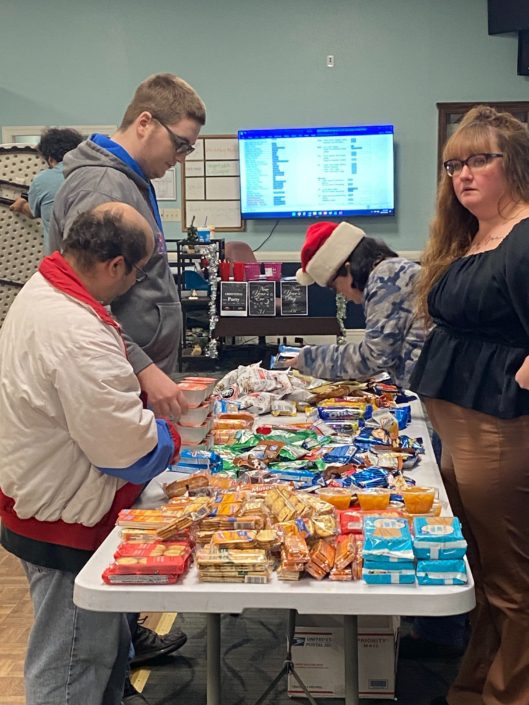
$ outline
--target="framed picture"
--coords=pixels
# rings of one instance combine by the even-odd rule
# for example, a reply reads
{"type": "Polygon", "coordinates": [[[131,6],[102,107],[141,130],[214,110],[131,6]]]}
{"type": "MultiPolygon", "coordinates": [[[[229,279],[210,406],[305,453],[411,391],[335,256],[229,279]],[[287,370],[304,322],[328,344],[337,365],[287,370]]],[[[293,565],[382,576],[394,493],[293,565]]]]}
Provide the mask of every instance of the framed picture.
{"type": "Polygon", "coordinates": [[[437,103],[438,113],[438,174],[441,174],[442,164],[442,154],[444,146],[447,140],[454,132],[465,114],[473,107],[484,104],[492,107],[499,111],[511,113],[515,117],[527,125],[529,125],[529,102],[518,101],[510,102],[478,101],[476,102],[463,102],[437,103]]]}

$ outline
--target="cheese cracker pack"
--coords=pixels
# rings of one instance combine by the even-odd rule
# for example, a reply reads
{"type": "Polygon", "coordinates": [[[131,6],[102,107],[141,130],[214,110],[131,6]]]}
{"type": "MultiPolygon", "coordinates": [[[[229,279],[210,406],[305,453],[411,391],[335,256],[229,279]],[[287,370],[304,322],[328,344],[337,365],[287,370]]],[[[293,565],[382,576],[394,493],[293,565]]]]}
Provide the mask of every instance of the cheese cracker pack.
{"type": "Polygon", "coordinates": [[[463,585],[467,583],[467,576],[465,562],[461,558],[454,560],[419,560],[417,566],[417,580],[420,585],[463,585]]]}
{"type": "Polygon", "coordinates": [[[460,559],[466,554],[467,544],[462,533],[461,523],[457,517],[416,517],[413,521],[414,538],[413,545],[415,556],[420,559],[441,560],[460,559]]]}
{"type": "Polygon", "coordinates": [[[387,517],[374,515],[365,517],[364,522],[364,545],[363,550],[364,560],[387,558],[412,561],[414,556],[412,546],[412,541],[408,523],[406,519],[398,517],[387,517]]]}

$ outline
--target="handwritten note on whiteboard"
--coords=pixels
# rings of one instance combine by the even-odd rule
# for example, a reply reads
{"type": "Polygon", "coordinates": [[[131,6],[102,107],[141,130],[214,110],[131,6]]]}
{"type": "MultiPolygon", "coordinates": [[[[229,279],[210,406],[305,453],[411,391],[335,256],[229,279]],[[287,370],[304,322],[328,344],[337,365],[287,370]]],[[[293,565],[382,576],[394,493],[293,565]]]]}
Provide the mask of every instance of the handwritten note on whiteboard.
{"type": "Polygon", "coordinates": [[[239,158],[237,138],[233,137],[212,139],[205,138],[205,156],[206,160],[238,160],[239,158]]]}
{"type": "Polygon", "coordinates": [[[191,177],[204,176],[204,161],[186,161],[185,168],[186,177],[191,177]]]}
{"type": "Polygon", "coordinates": [[[207,176],[238,176],[240,172],[239,167],[239,161],[209,161],[205,163],[207,176]]]}
{"type": "Polygon", "coordinates": [[[241,220],[240,207],[240,176],[238,146],[238,141],[236,135],[204,135],[197,142],[195,151],[187,158],[182,170],[182,207],[184,215],[182,219],[183,231],[195,219],[195,225],[200,226],[205,224],[214,225],[217,230],[245,230],[245,223],[241,220]]]}

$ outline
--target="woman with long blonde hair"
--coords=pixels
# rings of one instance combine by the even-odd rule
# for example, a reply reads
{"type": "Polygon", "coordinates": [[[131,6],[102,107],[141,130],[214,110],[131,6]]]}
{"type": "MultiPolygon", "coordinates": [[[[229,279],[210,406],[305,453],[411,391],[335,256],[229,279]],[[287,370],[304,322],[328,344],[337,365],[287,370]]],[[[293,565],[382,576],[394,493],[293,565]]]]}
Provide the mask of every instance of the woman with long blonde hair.
{"type": "Polygon", "coordinates": [[[526,705],[529,697],[529,536],[527,517],[529,510],[529,217],[529,133],[526,126],[512,116],[482,105],[469,111],[444,148],[444,171],[439,186],[437,208],[419,282],[420,310],[433,327],[412,375],[411,386],[421,397],[443,445],[441,471],[454,513],[461,518],[469,547],[469,558],[475,579],[477,605],[471,617],[472,634],[457,677],[446,696],[434,701],[451,705],[526,705]]]}

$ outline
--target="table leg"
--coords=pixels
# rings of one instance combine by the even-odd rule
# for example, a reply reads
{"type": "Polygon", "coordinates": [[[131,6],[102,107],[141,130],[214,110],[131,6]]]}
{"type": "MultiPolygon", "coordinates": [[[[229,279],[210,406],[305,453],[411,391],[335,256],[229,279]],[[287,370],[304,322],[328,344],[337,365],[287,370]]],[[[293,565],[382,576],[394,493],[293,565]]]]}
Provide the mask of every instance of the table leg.
{"type": "Polygon", "coordinates": [[[359,705],[358,666],[358,618],[354,615],[344,615],[344,633],[345,685],[345,705],[359,705]]]}
{"type": "Polygon", "coordinates": [[[221,685],[220,646],[220,614],[208,614],[207,615],[207,705],[220,705],[221,685]]]}

